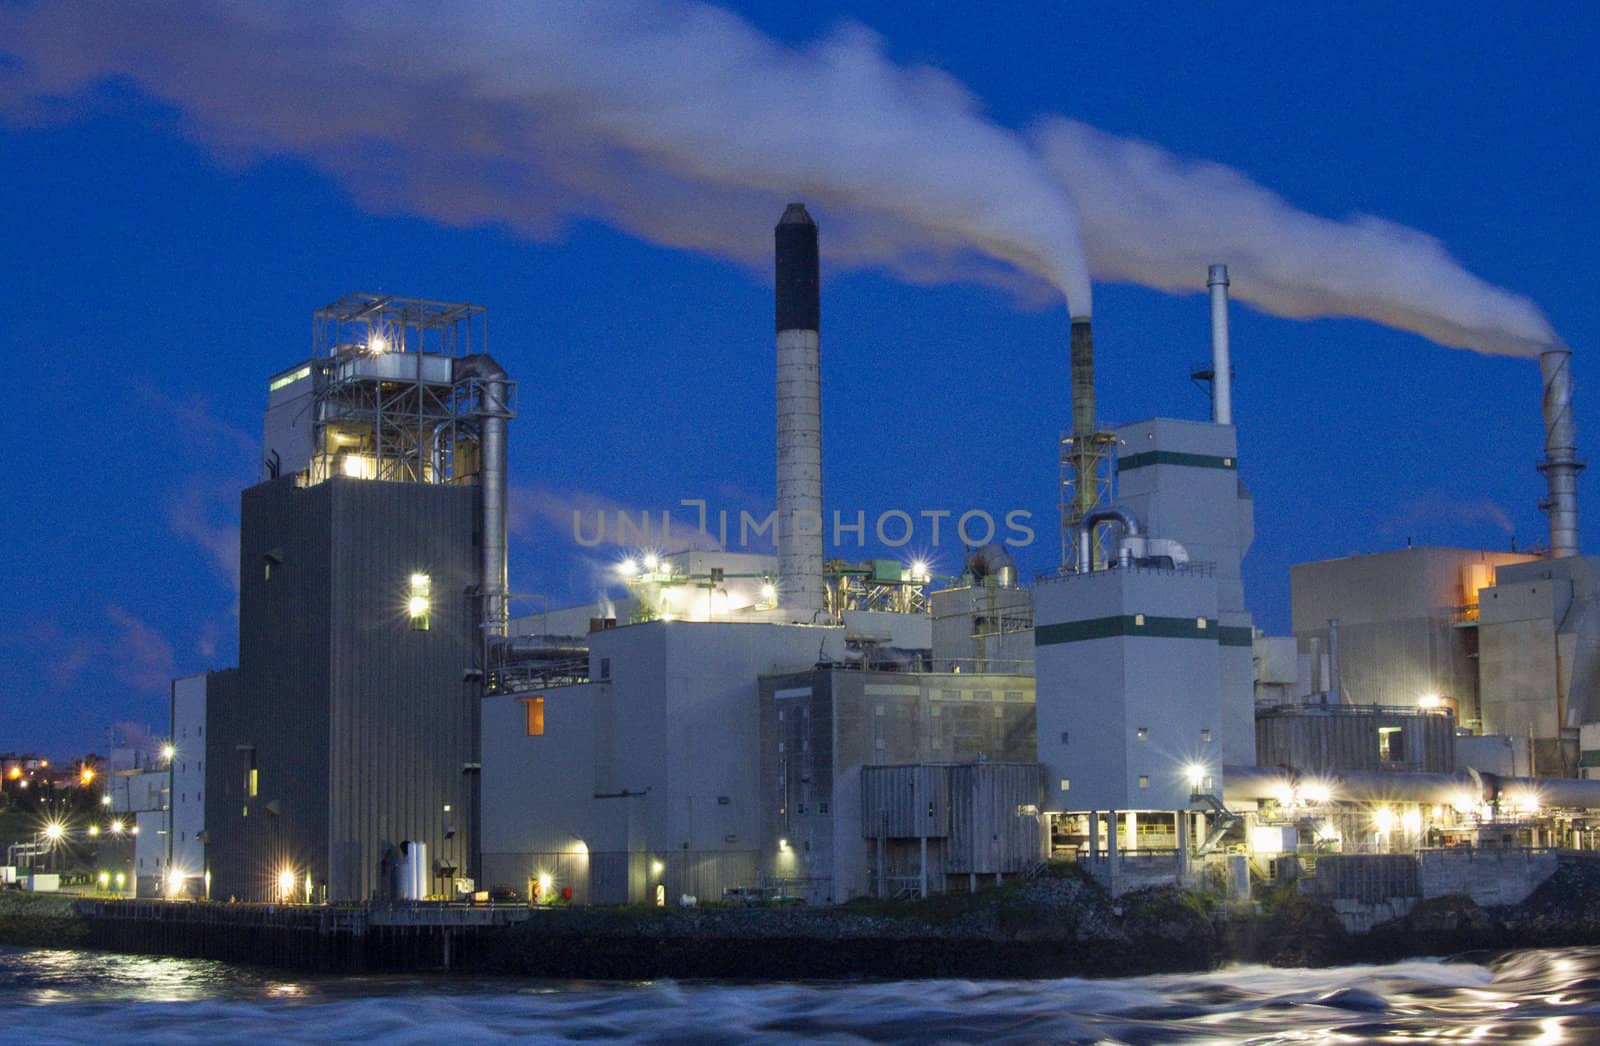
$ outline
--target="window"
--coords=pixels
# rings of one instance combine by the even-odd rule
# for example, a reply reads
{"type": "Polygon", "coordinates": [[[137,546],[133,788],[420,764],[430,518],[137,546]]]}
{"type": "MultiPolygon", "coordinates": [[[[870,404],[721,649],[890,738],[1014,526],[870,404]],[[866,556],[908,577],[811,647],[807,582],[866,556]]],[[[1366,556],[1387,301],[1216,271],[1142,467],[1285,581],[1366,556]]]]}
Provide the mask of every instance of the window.
{"type": "Polygon", "coordinates": [[[410,577],[410,587],[407,605],[410,618],[410,626],[412,630],[424,631],[429,629],[431,604],[431,576],[423,573],[412,573],[410,577]]]}
{"type": "Polygon", "coordinates": [[[611,677],[611,659],[607,657],[600,658],[600,678],[608,681],[611,677]]]}
{"type": "Polygon", "coordinates": [[[1380,727],[1378,731],[1379,749],[1379,757],[1382,762],[1396,762],[1403,761],[1405,757],[1404,748],[1404,735],[1401,727],[1380,727]]]}
{"type": "Polygon", "coordinates": [[[545,731],[544,712],[544,697],[542,695],[518,699],[525,705],[525,730],[526,736],[543,736],[545,731]]]}
{"type": "Polygon", "coordinates": [[[1060,737],[1061,744],[1065,745],[1069,743],[1069,731],[1062,731],[1060,737]]]}
{"type": "Polygon", "coordinates": [[[1145,614],[1139,613],[1134,615],[1134,624],[1138,627],[1143,627],[1145,624],[1145,614]]]}
{"type": "Polygon", "coordinates": [[[1197,630],[1205,630],[1208,626],[1207,620],[1203,617],[1198,617],[1196,620],[1196,626],[1197,630]]]}
{"type": "Polygon", "coordinates": [[[1062,778],[1060,781],[1060,791],[1065,792],[1069,791],[1070,787],[1070,781],[1066,778],[1062,778]]]}
{"type": "Polygon", "coordinates": [[[1208,743],[1212,741],[1211,730],[1208,728],[1203,728],[1200,733],[1200,738],[1202,742],[1208,743]]]}
{"type": "Polygon", "coordinates": [[[1137,740],[1144,741],[1148,740],[1148,727],[1142,727],[1137,728],[1136,734],[1137,740]]]}
{"type": "Polygon", "coordinates": [[[1149,787],[1149,775],[1139,775],[1138,780],[1138,787],[1144,789],[1149,787]]]}

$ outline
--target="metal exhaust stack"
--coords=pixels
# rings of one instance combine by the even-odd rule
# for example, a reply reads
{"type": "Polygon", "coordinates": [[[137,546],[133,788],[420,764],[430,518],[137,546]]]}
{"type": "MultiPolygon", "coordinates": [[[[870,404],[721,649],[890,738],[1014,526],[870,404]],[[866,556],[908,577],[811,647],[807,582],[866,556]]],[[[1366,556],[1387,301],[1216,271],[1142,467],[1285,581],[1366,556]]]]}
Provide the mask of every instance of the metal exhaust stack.
{"type": "MultiPolygon", "coordinates": [[[[1070,357],[1073,435],[1078,441],[1093,437],[1097,428],[1094,374],[1094,348],[1091,318],[1074,316],[1071,320],[1070,357]]],[[[1093,507],[1093,490],[1091,484],[1080,484],[1078,492],[1078,507],[1081,514],[1093,507]]]]}
{"type": "Polygon", "coordinates": [[[820,413],[820,310],[818,229],[803,203],[790,203],[775,228],[777,400],[777,538],[780,602],[796,620],[814,622],[824,609],[822,518],[822,471],[820,413]]]}
{"type": "Polygon", "coordinates": [[[507,621],[506,456],[506,423],[510,416],[506,373],[491,356],[481,354],[459,358],[455,364],[455,379],[476,378],[480,383],[480,397],[475,413],[480,429],[481,556],[480,587],[484,636],[505,635],[507,621]]]}
{"type": "Polygon", "coordinates": [[[1579,527],[1576,495],[1578,474],[1586,466],[1576,458],[1575,424],[1572,412],[1571,352],[1562,348],[1545,352],[1540,355],[1540,366],[1543,383],[1543,416],[1545,428],[1545,460],[1537,467],[1545,474],[1548,486],[1548,497],[1540,506],[1549,516],[1550,540],[1550,556],[1556,559],[1579,555],[1579,527]]]}
{"type": "Polygon", "coordinates": [[[1228,311],[1228,289],[1230,285],[1227,266],[1223,264],[1213,264],[1209,268],[1207,285],[1210,297],[1212,357],[1213,422],[1226,426],[1232,424],[1231,401],[1231,370],[1228,311]]]}

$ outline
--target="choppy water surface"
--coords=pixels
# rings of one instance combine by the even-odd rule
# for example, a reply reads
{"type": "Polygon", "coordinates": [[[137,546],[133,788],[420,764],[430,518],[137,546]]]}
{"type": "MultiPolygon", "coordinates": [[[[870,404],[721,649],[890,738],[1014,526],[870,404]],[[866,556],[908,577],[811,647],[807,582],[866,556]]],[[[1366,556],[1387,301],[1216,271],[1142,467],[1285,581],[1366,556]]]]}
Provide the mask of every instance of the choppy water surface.
{"type": "Polygon", "coordinates": [[[743,984],[700,982],[606,983],[391,977],[308,977],[280,975],[212,962],[85,952],[0,949],[0,1024],[15,1041],[33,1043],[372,1042],[395,1043],[621,1040],[658,1043],[895,1042],[1315,1043],[1447,1041],[1600,1044],[1600,948],[1515,952],[1485,964],[1427,961],[1303,971],[1238,966],[1207,974],[1100,980],[743,984]]]}

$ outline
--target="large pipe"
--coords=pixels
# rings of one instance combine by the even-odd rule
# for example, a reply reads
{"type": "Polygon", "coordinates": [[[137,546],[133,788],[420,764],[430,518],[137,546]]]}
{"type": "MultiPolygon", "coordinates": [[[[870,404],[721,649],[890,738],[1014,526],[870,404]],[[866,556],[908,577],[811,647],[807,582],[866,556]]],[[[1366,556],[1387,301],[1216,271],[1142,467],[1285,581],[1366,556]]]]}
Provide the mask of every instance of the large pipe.
{"type": "Polygon", "coordinates": [[[1228,310],[1228,296],[1229,280],[1227,266],[1223,264],[1212,264],[1209,268],[1207,286],[1209,290],[1212,346],[1212,388],[1213,422],[1223,425],[1232,425],[1231,396],[1231,371],[1228,310]]]}
{"type": "Polygon", "coordinates": [[[1543,417],[1545,428],[1545,459],[1538,467],[1546,475],[1549,498],[1540,506],[1549,514],[1550,554],[1553,559],[1579,555],[1578,513],[1576,496],[1578,475],[1585,466],[1577,460],[1575,426],[1572,410],[1571,352],[1563,349],[1544,352],[1540,357],[1540,366],[1543,383],[1543,417]]]}
{"type": "Polygon", "coordinates": [[[818,228],[802,203],[790,203],[775,228],[777,399],[777,540],[780,602],[797,620],[815,621],[824,608],[822,518],[822,462],[820,400],[820,308],[818,228]]]}
{"type": "Polygon", "coordinates": [[[458,358],[455,362],[455,380],[475,378],[480,382],[478,405],[475,411],[480,437],[481,548],[480,589],[482,604],[482,626],[486,637],[505,634],[507,615],[506,462],[506,423],[510,416],[507,375],[491,356],[482,354],[458,358]]]}

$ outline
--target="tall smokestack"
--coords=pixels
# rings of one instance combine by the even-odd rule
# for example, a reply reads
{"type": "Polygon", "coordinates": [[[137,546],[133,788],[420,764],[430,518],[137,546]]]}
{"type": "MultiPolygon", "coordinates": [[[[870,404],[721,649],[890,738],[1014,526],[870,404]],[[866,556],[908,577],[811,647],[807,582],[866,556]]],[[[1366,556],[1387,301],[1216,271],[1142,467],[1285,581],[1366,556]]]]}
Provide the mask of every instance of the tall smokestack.
{"type": "Polygon", "coordinates": [[[1576,496],[1578,474],[1585,466],[1576,459],[1575,423],[1572,412],[1571,352],[1563,349],[1543,352],[1540,356],[1540,366],[1543,383],[1543,416],[1546,434],[1545,459],[1538,467],[1547,476],[1548,498],[1541,506],[1549,515],[1551,558],[1571,557],[1579,554],[1578,516],[1576,496]]]}
{"type": "Polygon", "coordinates": [[[1222,425],[1231,425],[1231,369],[1228,312],[1228,293],[1229,283],[1228,270],[1226,264],[1212,264],[1209,268],[1207,285],[1210,296],[1212,351],[1212,388],[1213,422],[1222,425]]]}
{"type": "Polygon", "coordinates": [[[780,602],[796,620],[813,621],[824,608],[823,574],[819,319],[820,313],[818,229],[802,203],[790,203],[775,228],[777,400],[777,540],[780,602]]]}
{"type": "MultiPolygon", "coordinates": [[[[1097,428],[1094,370],[1094,349],[1091,319],[1087,317],[1075,317],[1071,319],[1070,338],[1070,360],[1073,432],[1075,444],[1080,452],[1088,449],[1097,428]]],[[[1075,506],[1080,516],[1096,506],[1097,494],[1093,476],[1079,476],[1075,491],[1075,506]]]]}

